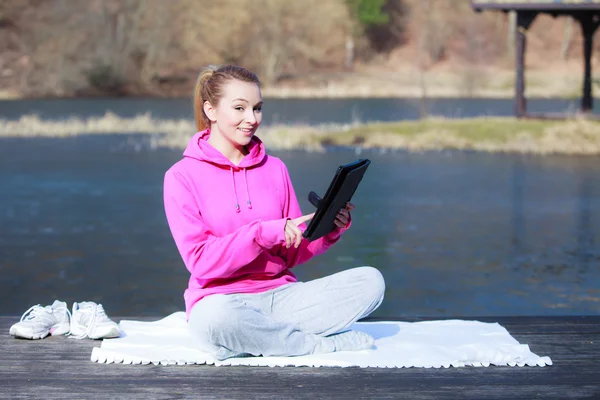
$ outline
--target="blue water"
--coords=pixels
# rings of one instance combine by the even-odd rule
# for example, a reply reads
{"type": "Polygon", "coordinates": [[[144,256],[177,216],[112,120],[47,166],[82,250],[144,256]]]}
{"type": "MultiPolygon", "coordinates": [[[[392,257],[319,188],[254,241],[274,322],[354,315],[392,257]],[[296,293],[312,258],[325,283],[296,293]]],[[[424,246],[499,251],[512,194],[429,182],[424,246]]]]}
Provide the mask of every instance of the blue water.
{"type": "MultiPolygon", "coordinates": [[[[337,165],[367,156],[373,162],[354,199],[353,226],[330,252],[294,269],[300,279],[312,279],[358,265],[374,265],[381,270],[387,282],[386,299],[375,315],[385,317],[420,316],[548,315],[597,314],[600,309],[600,166],[597,157],[531,156],[448,151],[419,153],[370,151],[358,154],[353,150],[335,149],[326,154],[289,151],[273,153],[286,161],[304,211],[312,210],[305,198],[311,189],[323,194],[337,165]]],[[[162,202],[162,179],[165,170],[182,156],[180,151],[147,149],[142,136],[103,135],[56,139],[0,139],[0,314],[18,315],[34,303],[50,304],[56,297],[69,302],[91,300],[103,303],[109,315],[144,315],[161,316],[183,309],[182,293],[189,279],[166,225],[162,202]]]]}
{"type": "MultiPolygon", "coordinates": [[[[351,99],[265,99],[263,110],[263,123],[267,125],[276,123],[291,124],[319,124],[384,121],[413,120],[421,117],[423,106],[419,99],[386,98],[376,99],[361,98],[351,99]]],[[[182,118],[189,119],[193,117],[192,104],[191,99],[143,99],[121,98],[85,98],[83,99],[54,99],[0,100],[0,118],[13,120],[27,114],[36,114],[43,119],[61,120],[71,117],[85,118],[103,116],[107,111],[123,117],[130,117],[148,112],[155,118],[182,118]]],[[[440,99],[428,99],[425,108],[429,115],[453,118],[492,116],[514,116],[514,103],[513,99],[449,98],[440,99]]],[[[528,99],[528,111],[533,112],[572,113],[580,109],[580,100],[554,99],[528,99]]],[[[594,113],[600,113],[600,105],[596,102],[594,113]]]]}

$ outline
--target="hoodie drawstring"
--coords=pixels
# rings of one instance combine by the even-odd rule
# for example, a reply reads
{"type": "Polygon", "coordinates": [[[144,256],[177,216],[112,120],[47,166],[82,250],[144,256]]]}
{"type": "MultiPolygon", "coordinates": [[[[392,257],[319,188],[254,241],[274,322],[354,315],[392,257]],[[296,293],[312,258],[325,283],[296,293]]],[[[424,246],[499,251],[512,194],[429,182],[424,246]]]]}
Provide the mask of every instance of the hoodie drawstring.
{"type": "Polygon", "coordinates": [[[246,193],[247,201],[247,205],[248,209],[252,209],[252,205],[250,199],[248,185],[247,180],[247,176],[246,174],[247,170],[248,169],[244,168],[244,177],[246,193]]]}
{"type": "Polygon", "coordinates": [[[233,190],[235,199],[235,203],[236,213],[238,213],[240,212],[240,208],[237,197],[236,185],[235,184],[234,174],[233,167],[230,168],[233,190]]]}
{"type": "MultiPolygon", "coordinates": [[[[236,187],[234,175],[234,170],[232,166],[230,169],[231,173],[232,185],[235,198],[235,203],[236,213],[240,213],[240,206],[238,201],[238,197],[236,187]]],[[[247,205],[248,209],[252,209],[252,206],[251,201],[249,195],[248,183],[247,182],[246,168],[243,168],[244,174],[244,179],[247,201],[247,205]]]]}

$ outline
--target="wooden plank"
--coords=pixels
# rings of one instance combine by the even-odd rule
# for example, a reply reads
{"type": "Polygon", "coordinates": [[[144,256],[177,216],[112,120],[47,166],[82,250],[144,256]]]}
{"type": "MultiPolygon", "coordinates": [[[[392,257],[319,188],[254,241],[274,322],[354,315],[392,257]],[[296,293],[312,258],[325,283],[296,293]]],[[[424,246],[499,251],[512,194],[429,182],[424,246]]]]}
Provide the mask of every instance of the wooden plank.
{"type": "Polygon", "coordinates": [[[454,319],[473,320],[490,323],[499,323],[508,330],[512,334],[539,334],[600,333],[600,316],[563,316],[559,317],[551,316],[505,316],[499,317],[473,316],[449,317],[438,318],[432,317],[408,318],[397,318],[393,317],[385,318],[367,318],[362,321],[371,321],[398,320],[410,322],[450,319],[454,319]]]}
{"type": "MultiPolygon", "coordinates": [[[[245,399],[258,397],[262,399],[367,398],[455,399],[546,398],[593,398],[600,395],[600,369],[596,363],[600,356],[598,345],[600,341],[600,317],[482,317],[477,319],[503,324],[520,342],[529,344],[532,351],[553,357],[554,365],[549,367],[509,367],[429,369],[291,368],[186,366],[173,367],[146,365],[97,364],[90,361],[91,349],[100,345],[100,341],[75,340],[64,337],[52,337],[38,341],[18,340],[8,336],[8,329],[19,317],[0,317],[0,384],[3,396],[11,398],[148,398],[159,399],[192,397],[212,399],[245,399]],[[538,333],[535,328],[557,326],[553,333],[538,333]],[[585,332],[578,332],[578,327],[585,327],[585,332]],[[518,329],[525,334],[514,334],[518,329]]],[[[128,319],[156,320],[148,317],[128,319]]],[[[416,318],[415,320],[431,320],[437,318],[416,318]]]]}
{"type": "MultiPolygon", "coordinates": [[[[542,356],[548,356],[552,359],[553,363],[569,363],[580,362],[584,363],[592,360],[594,364],[596,360],[600,360],[600,335],[572,335],[528,335],[524,336],[518,335],[513,335],[520,343],[529,345],[532,352],[542,356]]],[[[600,374],[600,365],[598,369],[600,374]]]]}
{"type": "Polygon", "coordinates": [[[97,398],[100,393],[107,396],[126,393],[162,398],[174,397],[193,394],[206,398],[315,398],[397,398],[402,395],[412,398],[506,398],[508,392],[512,398],[530,398],[542,395],[547,398],[585,398],[599,393],[597,375],[590,372],[578,374],[576,370],[557,372],[560,368],[455,368],[438,370],[404,369],[377,370],[353,368],[346,369],[326,368],[258,368],[241,367],[221,368],[201,366],[177,367],[95,365],[95,368],[85,368],[84,373],[70,374],[42,371],[44,377],[31,379],[32,374],[16,376],[3,384],[5,393],[35,394],[39,390],[53,397],[64,398],[97,398]]]}

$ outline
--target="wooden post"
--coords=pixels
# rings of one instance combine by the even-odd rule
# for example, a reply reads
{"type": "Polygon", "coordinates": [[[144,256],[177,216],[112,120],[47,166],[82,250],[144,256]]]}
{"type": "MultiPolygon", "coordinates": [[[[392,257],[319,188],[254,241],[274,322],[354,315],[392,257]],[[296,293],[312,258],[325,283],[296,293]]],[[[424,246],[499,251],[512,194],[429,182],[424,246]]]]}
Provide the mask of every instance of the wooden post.
{"type": "Polygon", "coordinates": [[[525,11],[516,11],[516,22],[517,26],[515,40],[515,48],[516,54],[515,58],[516,66],[515,95],[515,115],[519,118],[524,117],[526,113],[525,84],[524,72],[525,64],[526,38],[527,31],[537,14],[537,12],[525,11]]]}
{"type": "Polygon", "coordinates": [[[577,16],[578,21],[580,22],[583,36],[584,71],[583,86],[583,93],[581,106],[584,113],[590,112],[593,108],[592,85],[591,77],[592,75],[592,69],[591,60],[593,45],[593,36],[598,26],[598,21],[594,21],[594,15],[583,13],[577,16]]]}

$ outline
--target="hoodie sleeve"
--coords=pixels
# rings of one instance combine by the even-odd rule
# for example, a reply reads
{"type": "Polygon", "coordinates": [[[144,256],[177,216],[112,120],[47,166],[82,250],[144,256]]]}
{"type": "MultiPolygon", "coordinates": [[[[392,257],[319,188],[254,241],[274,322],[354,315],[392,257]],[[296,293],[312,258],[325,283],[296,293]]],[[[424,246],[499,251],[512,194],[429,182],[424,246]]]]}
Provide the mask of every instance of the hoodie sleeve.
{"type": "Polygon", "coordinates": [[[221,237],[214,236],[206,225],[198,208],[196,201],[182,176],[170,170],[165,174],[164,185],[164,203],[167,220],[176,245],[187,268],[194,277],[201,279],[227,278],[235,275],[236,271],[250,263],[263,251],[271,248],[285,240],[284,230],[286,218],[269,221],[258,220],[243,226],[228,235],[221,237]]]}
{"type": "MultiPolygon", "coordinates": [[[[289,269],[296,265],[301,264],[309,260],[315,256],[323,253],[340,239],[341,235],[350,227],[351,221],[347,226],[341,229],[336,227],[332,232],[316,240],[311,242],[303,238],[298,248],[291,247],[287,249],[282,245],[282,250],[289,269]]],[[[286,188],[286,197],[284,203],[284,215],[290,219],[294,219],[303,215],[290,178],[287,168],[283,164],[283,177],[286,188]]],[[[304,223],[299,226],[303,232],[308,226],[304,223]]]]}

